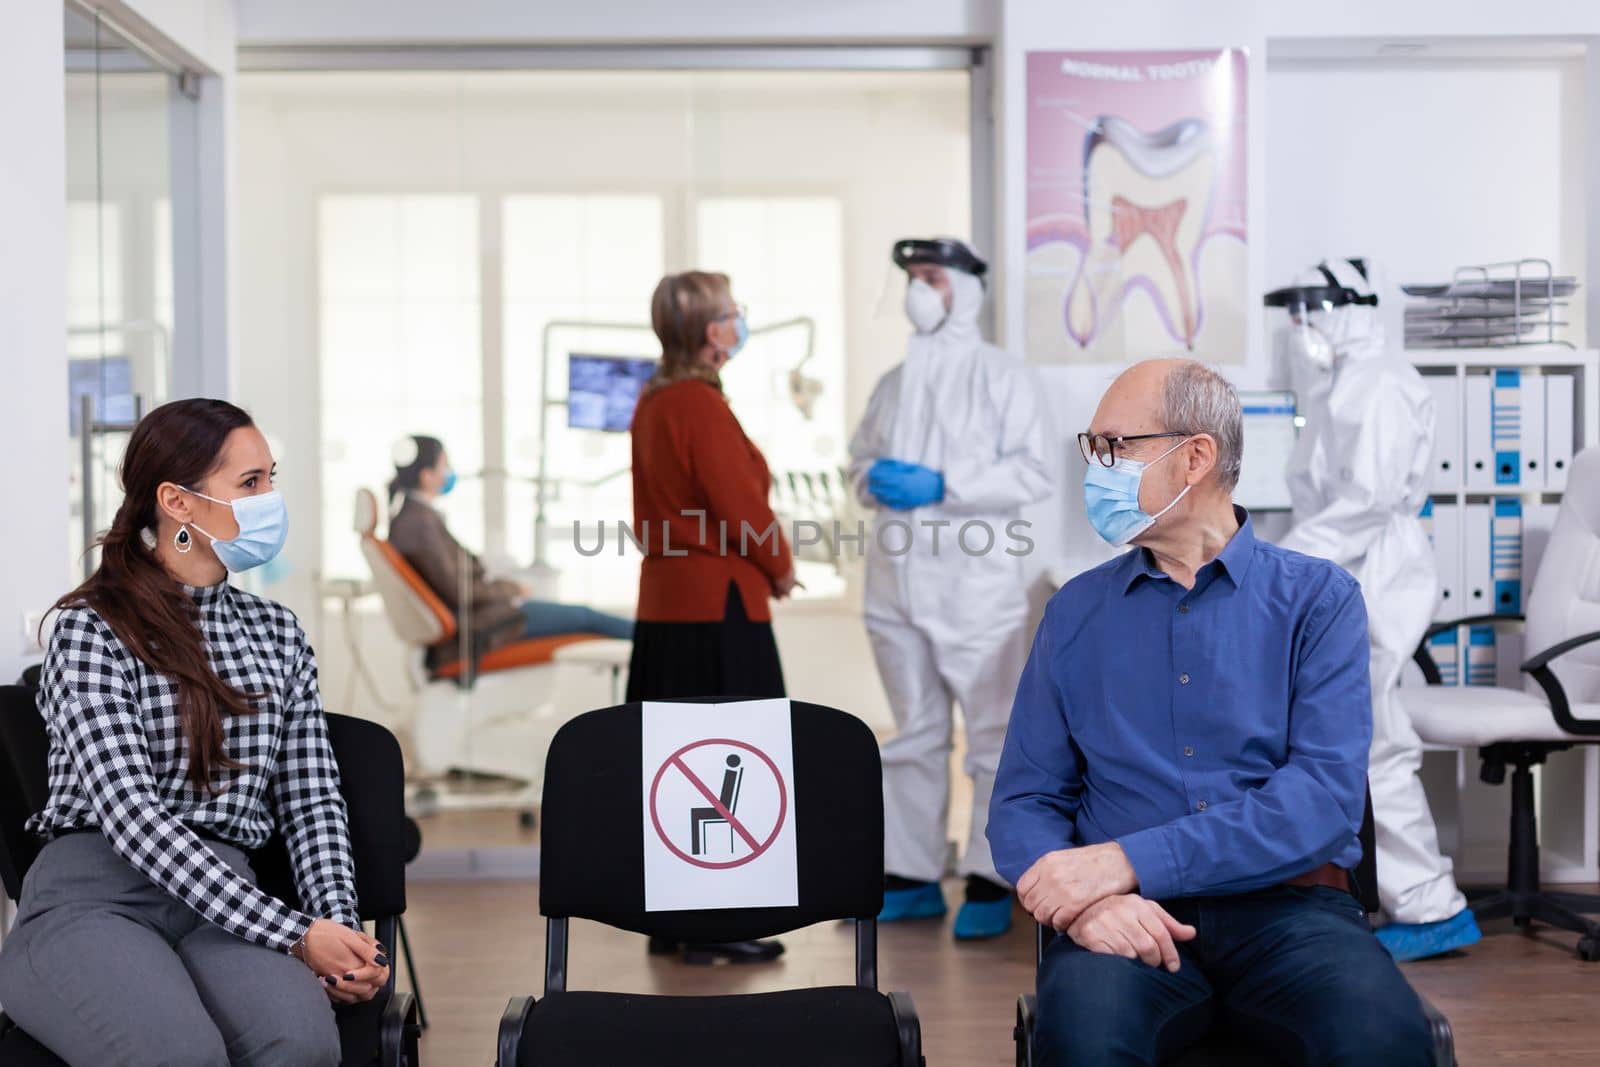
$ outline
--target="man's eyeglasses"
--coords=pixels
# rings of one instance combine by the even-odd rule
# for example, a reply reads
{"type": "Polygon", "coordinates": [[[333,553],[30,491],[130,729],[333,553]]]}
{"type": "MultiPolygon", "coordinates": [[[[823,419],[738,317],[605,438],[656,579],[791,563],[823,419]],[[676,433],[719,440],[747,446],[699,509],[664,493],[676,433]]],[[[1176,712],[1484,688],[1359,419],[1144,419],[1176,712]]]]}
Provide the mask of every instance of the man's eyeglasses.
{"type": "Polygon", "coordinates": [[[717,317],[715,321],[723,321],[735,317],[742,316],[748,319],[747,309],[746,305],[738,304],[732,310],[725,312],[717,317]]]}
{"type": "Polygon", "coordinates": [[[1189,436],[1183,432],[1168,432],[1111,437],[1100,434],[1079,433],[1078,438],[1080,450],[1086,462],[1097,462],[1108,468],[1115,465],[1117,447],[1133,442],[1154,439],[1189,436]]]}

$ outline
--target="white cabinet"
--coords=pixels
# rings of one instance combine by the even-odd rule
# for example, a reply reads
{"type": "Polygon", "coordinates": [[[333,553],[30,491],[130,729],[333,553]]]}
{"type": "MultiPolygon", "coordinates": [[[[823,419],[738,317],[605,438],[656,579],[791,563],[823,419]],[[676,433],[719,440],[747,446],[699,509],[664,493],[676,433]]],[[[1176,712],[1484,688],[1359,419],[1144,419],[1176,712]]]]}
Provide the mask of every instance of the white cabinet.
{"type": "MultiPolygon", "coordinates": [[[[1435,456],[1430,475],[1430,502],[1424,513],[1437,554],[1442,593],[1435,618],[1521,613],[1575,452],[1600,440],[1595,398],[1600,375],[1600,353],[1542,346],[1414,352],[1413,361],[1433,392],[1437,409],[1435,456]]],[[[1479,782],[1477,750],[1442,750],[1426,753],[1422,774],[1444,849],[1455,860],[1458,880],[1469,885],[1504,881],[1509,788],[1479,782]]],[[[1542,875],[1553,883],[1600,880],[1600,746],[1579,746],[1550,756],[1548,763],[1535,769],[1539,797],[1542,875]]],[[[1475,625],[1441,637],[1435,643],[1436,659],[1447,660],[1446,683],[1524,687],[1518,666],[1527,651],[1519,629],[1475,625]]]]}

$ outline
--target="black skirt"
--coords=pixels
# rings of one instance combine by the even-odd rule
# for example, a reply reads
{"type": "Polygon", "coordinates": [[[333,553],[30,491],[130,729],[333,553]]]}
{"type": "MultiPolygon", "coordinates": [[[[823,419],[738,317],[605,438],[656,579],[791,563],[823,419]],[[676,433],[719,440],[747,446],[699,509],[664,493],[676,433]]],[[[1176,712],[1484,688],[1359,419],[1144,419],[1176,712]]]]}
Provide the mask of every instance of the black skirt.
{"type": "Polygon", "coordinates": [[[749,621],[735,583],[729,582],[723,620],[719,622],[636,622],[626,696],[626,701],[665,700],[704,697],[763,699],[787,696],[771,623],[749,621]]]}

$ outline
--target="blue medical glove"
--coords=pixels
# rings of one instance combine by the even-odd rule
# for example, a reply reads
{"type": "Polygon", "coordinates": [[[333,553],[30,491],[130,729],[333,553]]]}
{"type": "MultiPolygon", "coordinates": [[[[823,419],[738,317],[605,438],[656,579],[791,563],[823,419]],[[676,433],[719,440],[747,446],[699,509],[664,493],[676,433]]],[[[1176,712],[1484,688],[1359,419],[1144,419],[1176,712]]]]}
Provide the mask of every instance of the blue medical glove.
{"type": "Polygon", "coordinates": [[[877,461],[869,472],[869,492],[885,506],[895,510],[908,510],[942,501],[944,494],[944,481],[941,473],[920,465],[885,459],[877,461]]]}
{"type": "Polygon", "coordinates": [[[886,480],[892,477],[894,471],[906,465],[898,461],[886,458],[880,458],[869,468],[867,488],[869,493],[883,506],[889,506],[884,497],[886,480]]]}

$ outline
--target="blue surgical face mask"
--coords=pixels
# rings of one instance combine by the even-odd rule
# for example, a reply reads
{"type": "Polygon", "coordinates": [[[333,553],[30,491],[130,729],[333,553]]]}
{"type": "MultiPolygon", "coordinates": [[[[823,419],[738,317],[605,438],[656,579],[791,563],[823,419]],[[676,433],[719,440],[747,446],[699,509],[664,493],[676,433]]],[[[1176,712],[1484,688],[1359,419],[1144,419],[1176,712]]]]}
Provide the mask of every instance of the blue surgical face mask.
{"type": "Polygon", "coordinates": [[[193,496],[232,508],[240,533],[231,540],[219,540],[196,524],[190,524],[211,539],[211,546],[218,558],[230,572],[240,573],[265,564],[277,556],[285,543],[287,534],[287,511],[282,495],[275,489],[263,494],[242,497],[233,501],[222,501],[185,488],[193,496]]]}
{"type": "Polygon", "coordinates": [[[1186,486],[1164,509],[1152,516],[1142,511],[1139,504],[1139,493],[1143,472],[1187,443],[1186,439],[1148,463],[1124,457],[1116,460],[1114,466],[1108,468],[1097,462],[1089,463],[1084,480],[1085,500],[1089,521],[1099,535],[1112,546],[1122,547],[1145,531],[1183,499],[1192,486],[1186,486]]]}
{"type": "Polygon", "coordinates": [[[442,496],[448,495],[457,486],[457,473],[452,469],[447,474],[439,490],[439,495],[442,496]]]}
{"type": "Polygon", "coordinates": [[[749,329],[745,316],[740,312],[735,319],[736,338],[734,343],[727,351],[726,355],[730,359],[738,354],[746,344],[749,336],[749,329]]]}

